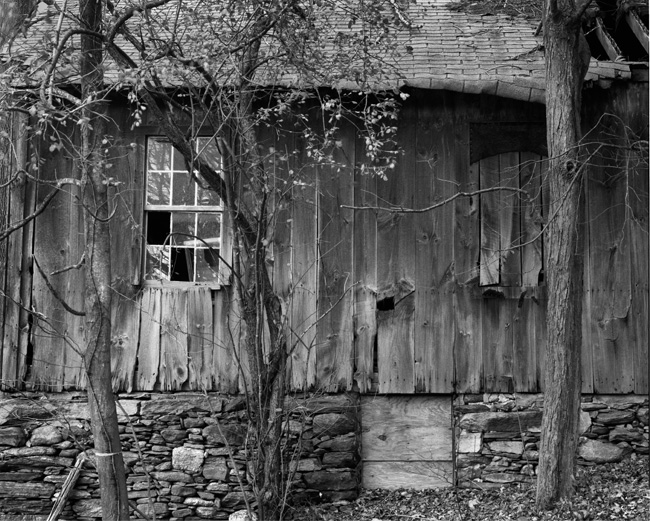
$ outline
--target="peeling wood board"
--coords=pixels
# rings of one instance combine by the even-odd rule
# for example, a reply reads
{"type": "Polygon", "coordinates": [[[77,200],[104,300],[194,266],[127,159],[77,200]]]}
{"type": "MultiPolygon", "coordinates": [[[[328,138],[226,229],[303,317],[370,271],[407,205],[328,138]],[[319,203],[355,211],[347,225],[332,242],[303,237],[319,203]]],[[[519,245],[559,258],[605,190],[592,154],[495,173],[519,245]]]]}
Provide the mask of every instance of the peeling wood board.
{"type": "MultiPolygon", "coordinates": [[[[505,191],[499,192],[499,229],[501,266],[500,275],[500,285],[505,286],[511,286],[518,287],[522,285],[521,276],[521,252],[519,248],[521,242],[520,211],[520,193],[505,191]]],[[[516,152],[499,154],[499,166],[500,186],[507,188],[519,188],[520,155],[516,152]]]]}
{"type": "Polygon", "coordinates": [[[483,330],[482,336],[483,340],[484,386],[484,392],[514,392],[513,371],[513,334],[515,314],[517,301],[509,299],[493,298],[483,298],[482,322],[483,330]]]}
{"type": "Polygon", "coordinates": [[[353,205],[354,199],[353,183],[355,158],[355,128],[347,123],[340,131],[339,138],[341,144],[333,151],[334,167],[323,166],[319,170],[318,197],[318,248],[319,262],[318,305],[317,309],[319,320],[316,326],[316,364],[318,388],[328,392],[353,389],[353,362],[352,283],[352,254],[353,210],[341,207],[353,205]]]}
{"type": "Polygon", "coordinates": [[[137,357],[136,390],[154,390],[158,377],[160,354],[161,314],[161,307],[162,289],[145,287],[140,295],[140,330],[137,357]]]}
{"type": "MultiPolygon", "coordinates": [[[[501,267],[500,262],[500,229],[499,220],[500,202],[499,191],[482,193],[480,204],[480,242],[481,246],[480,253],[480,285],[495,285],[500,283],[499,275],[501,267]]],[[[499,170],[499,156],[494,156],[480,161],[479,166],[479,180],[481,190],[499,186],[500,181],[499,170]]]]}
{"type": "MultiPolygon", "coordinates": [[[[22,377],[26,372],[26,350],[21,350],[21,312],[20,308],[21,294],[25,288],[21,287],[25,280],[26,273],[21,270],[22,266],[26,264],[27,259],[23,259],[23,234],[33,231],[33,224],[28,224],[25,228],[19,229],[8,237],[4,242],[7,246],[7,255],[5,268],[6,286],[3,290],[7,298],[2,298],[4,307],[2,354],[0,378],[3,386],[7,386],[9,390],[22,387],[22,377]]],[[[8,191],[8,211],[7,218],[9,222],[16,222],[23,218],[26,213],[31,213],[31,208],[25,209],[27,199],[26,195],[29,191],[34,192],[34,185],[26,187],[26,180],[17,183],[13,183],[8,191]]],[[[27,152],[27,140],[20,138],[25,131],[26,120],[24,116],[16,116],[17,121],[12,127],[12,137],[16,135],[16,156],[8,166],[14,169],[25,168],[27,152]]],[[[30,308],[29,302],[22,303],[30,308]]]]}
{"type": "Polygon", "coordinates": [[[239,391],[239,364],[237,360],[238,352],[235,351],[235,342],[240,342],[240,322],[237,308],[231,301],[232,288],[218,290],[214,295],[213,324],[213,349],[211,370],[216,390],[223,393],[234,394],[239,391]]]}
{"type": "MultiPolygon", "coordinates": [[[[449,203],[437,209],[414,216],[415,232],[415,297],[414,338],[415,384],[416,392],[452,392],[454,379],[453,352],[455,330],[453,312],[454,270],[453,249],[450,245],[454,232],[454,203],[449,203]]],[[[422,208],[449,198],[455,193],[455,174],[458,162],[453,131],[453,115],[454,107],[449,105],[451,97],[443,95],[440,102],[434,105],[419,103],[415,152],[416,157],[414,207],[422,208]]]]}
{"type": "Polygon", "coordinates": [[[377,353],[378,361],[379,393],[413,393],[415,389],[414,370],[414,352],[412,348],[414,341],[414,318],[415,296],[412,292],[398,297],[394,309],[378,311],[377,326],[377,353]]]}
{"type": "Polygon", "coordinates": [[[527,152],[521,152],[520,157],[521,164],[520,187],[527,193],[527,198],[523,198],[521,212],[521,241],[523,245],[521,249],[521,282],[524,287],[538,285],[540,273],[543,268],[543,243],[541,234],[544,215],[542,192],[542,177],[545,172],[544,163],[541,156],[527,152]]]}
{"type": "Polygon", "coordinates": [[[187,387],[192,390],[208,391],[214,389],[212,368],[213,362],[214,345],[213,338],[213,313],[212,290],[206,286],[187,289],[187,329],[188,373],[187,387]]]}
{"type": "MultiPolygon", "coordinates": [[[[356,210],[354,214],[353,255],[354,313],[353,321],[355,353],[354,379],[360,393],[370,392],[375,361],[374,357],[377,333],[377,215],[375,210],[356,210]]],[[[377,206],[377,177],[358,168],[355,172],[354,199],[354,207],[377,206]]],[[[357,139],[356,150],[357,164],[365,164],[365,154],[363,140],[357,139]]]]}
{"type": "MultiPolygon", "coordinates": [[[[47,286],[41,275],[34,266],[33,290],[32,301],[34,310],[43,315],[34,321],[32,332],[33,357],[28,386],[30,389],[57,392],[63,389],[66,370],[77,372],[80,367],[66,368],[66,356],[71,347],[66,336],[70,336],[73,343],[77,346],[83,346],[83,341],[79,342],[75,330],[69,331],[70,315],[60,304],[47,286]]],[[[34,256],[58,294],[63,298],[69,298],[69,271],[55,276],[49,274],[78,263],[80,259],[69,255],[72,249],[71,238],[68,229],[76,214],[78,203],[70,196],[69,187],[64,187],[54,198],[43,213],[36,218],[34,226],[34,256]]],[[[39,174],[42,180],[53,181],[73,171],[72,161],[59,151],[47,151],[42,155],[43,162],[39,174]]],[[[40,184],[37,189],[37,206],[52,189],[45,184],[40,184]]]]}
{"type": "Polygon", "coordinates": [[[111,332],[111,368],[113,387],[113,391],[132,392],[134,383],[135,369],[137,359],[140,324],[140,307],[137,300],[114,294],[112,303],[111,332]]]}
{"type": "Polygon", "coordinates": [[[292,332],[290,343],[292,350],[291,356],[292,372],[291,388],[295,390],[311,389],[316,383],[316,336],[318,277],[318,268],[316,247],[317,231],[317,195],[316,190],[317,176],[316,167],[310,165],[311,161],[307,155],[306,145],[302,136],[296,136],[295,140],[298,157],[302,164],[301,171],[297,174],[300,183],[294,184],[292,198],[292,247],[291,270],[293,294],[290,321],[292,332]]]}
{"type": "MultiPolygon", "coordinates": [[[[482,301],[473,295],[473,287],[478,285],[479,278],[478,265],[480,252],[479,197],[467,197],[454,200],[455,220],[453,249],[456,285],[454,293],[454,322],[455,326],[454,345],[454,364],[456,391],[464,393],[482,391],[482,332],[481,319],[482,301]]],[[[454,126],[455,132],[455,147],[463,151],[457,158],[457,175],[458,191],[470,192],[475,191],[479,188],[479,179],[478,162],[470,167],[468,150],[469,124],[457,122],[454,126]]]]}
{"type": "MultiPolygon", "coordinates": [[[[377,219],[377,259],[378,309],[387,309],[378,313],[377,348],[380,392],[413,392],[415,384],[414,377],[414,360],[415,254],[414,215],[379,211],[377,219]]],[[[396,139],[398,147],[405,152],[396,159],[396,168],[387,172],[387,180],[377,180],[378,200],[381,206],[393,206],[413,208],[415,187],[415,137],[417,118],[417,111],[415,105],[405,105],[400,112],[396,139]]]]}
{"type": "Polygon", "coordinates": [[[161,331],[160,354],[157,388],[164,391],[171,390],[181,390],[188,377],[188,335],[187,290],[169,289],[163,289],[161,301],[161,331]]]}

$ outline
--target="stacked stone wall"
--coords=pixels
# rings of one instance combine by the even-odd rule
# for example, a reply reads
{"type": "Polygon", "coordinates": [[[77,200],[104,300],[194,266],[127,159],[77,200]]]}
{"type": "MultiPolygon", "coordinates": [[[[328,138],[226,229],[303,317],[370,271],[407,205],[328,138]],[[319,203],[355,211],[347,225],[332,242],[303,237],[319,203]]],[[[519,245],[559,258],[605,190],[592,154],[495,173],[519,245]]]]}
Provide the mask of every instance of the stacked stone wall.
{"type": "MultiPolygon", "coordinates": [[[[543,394],[492,394],[470,395],[459,395],[455,400],[454,409],[457,475],[459,485],[475,487],[497,487],[512,483],[534,483],[537,471],[543,404],[543,394]]],[[[581,434],[577,454],[579,464],[586,465],[619,461],[628,454],[648,455],[648,396],[628,395],[585,395],[582,399],[582,406],[579,429],[581,434]]]]}
{"type": "MultiPolygon", "coordinates": [[[[230,513],[244,508],[246,499],[253,500],[252,489],[248,482],[245,443],[248,422],[243,398],[211,394],[143,394],[120,395],[118,411],[123,452],[126,465],[129,500],[145,515],[161,520],[228,519],[230,513]]],[[[97,474],[92,464],[94,455],[85,393],[5,395],[0,399],[0,520],[45,521],[52,508],[54,499],[81,452],[89,455],[60,520],[96,520],[101,515],[97,474]]],[[[288,416],[285,425],[285,455],[293,486],[293,499],[310,501],[352,499],[358,495],[360,451],[359,399],[357,395],[305,396],[291,397],[287,404],[288,416]]]]}

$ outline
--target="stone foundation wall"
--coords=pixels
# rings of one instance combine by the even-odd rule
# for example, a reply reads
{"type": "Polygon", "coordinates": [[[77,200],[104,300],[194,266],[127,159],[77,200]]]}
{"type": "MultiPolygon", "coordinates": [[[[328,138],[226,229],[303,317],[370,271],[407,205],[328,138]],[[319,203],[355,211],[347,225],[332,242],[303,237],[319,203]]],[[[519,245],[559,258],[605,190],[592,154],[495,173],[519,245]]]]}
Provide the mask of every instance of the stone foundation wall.
{"type": "MultiPolygon", "coordinates": [[[[246,481],[246,453],[244,447],[247,430],[244,398],[213,394],[203,395],[187,393],[167,394],[121,395],[118,409],[123,452],[126,465],[129,499],[145,514],[151,517],[154,512],[157,520],[227,519],[230,513],[244,507],[244,496],[252,497],[251,487],[246,481]]],[[[3,395],[0,399],[0,519],[7,521],[18,520],[45,521],[52,508],[54,499],[79,454],[84,451],[92,457],[92,441],[85,393],[3,395]]],[[[360,451],[359,399],[357,395],[305,396],[290,398],[287,408],[290,413],[286,422],[286,455],[292,477],[295,500],[328,500],[353,499],[358,495],[360,451]]],[[[60,520],[94,520],[100,516],[98,478],[91,463],[86,463],[60,520]]]]}
{"type": "MultiPolygon", "coordinates": [[[[532,483],[536,477],[543,405],[543,394],[486,394],[482,395],[460,395],[455,399],[454,414],[456,441],[455,445],[458,484],[462,486],[498,487],[508,483],[532,483]]],[[[587,395],[582,397],[582,409],[580,421],[581,436],[578,449],[578,463],[583,464],[593,464],[619,461],[629,453],[648,454],[648,396],[626,395],[587,395]]]]}

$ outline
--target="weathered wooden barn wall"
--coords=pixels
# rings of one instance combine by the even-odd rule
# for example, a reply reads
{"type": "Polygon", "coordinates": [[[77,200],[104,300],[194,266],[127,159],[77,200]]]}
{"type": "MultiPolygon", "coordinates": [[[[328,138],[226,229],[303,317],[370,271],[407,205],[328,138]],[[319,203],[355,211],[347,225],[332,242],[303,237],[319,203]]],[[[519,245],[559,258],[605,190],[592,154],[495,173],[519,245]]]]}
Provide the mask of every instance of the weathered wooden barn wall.
{"type": "MultiPolygon", "coordinates": [[[[543,106],[482,95],[473,96],[437,91],[413,91],[400,116],[397,143],[404,151],[386,180],[362,174],[363,142],[352,127],[342,129],[337,168],[311,168],[312,184],[289,186],[290,203],[277,202],[272,262],[275,285],[286,299],[292,338],[291,379],[293,388],[409,394],[494,391],[542,391],[545,332],[543,244],[537,237],[545,221],[543,106]],[[457,198],[428,213],[403,213],[351,209],[346,206],[423,208],[439,203],[459,192],[486,191],[480,195],[457,198]],[[488,191],[498,185],[509,187],[512,191],[488,191]]],[[[113,170],[120,183],[115,189],[115,215],[112,225],[116,302],[113,314],[114,386],[121,390],[207,389],[234,392],[242,389],[247,368],[240,366],[238,306],[228,286],[214,292],[204,287],[170,288],[140,287],[144,167],[143,146],[148,128],[131,130],[124,113],[114,111],[122,132],[114,149],[113,170]]],[[[586,183],[588,218],[585,228],[585,298],[583,391],[600,393],[647,392],[648,300],[648,177],[642,151],[622,146],[621,125],[610,122],[597,132],[600,141],[606,138],[618,147],[600,147],[586,183]]],[[[82,319],[64,311],[36,268],[27,307],[36,311],[23,357],[13,357],[18,340],[7,341],[7,332],[18,338],[15,303],[6,304],[3,356],[2,380],[35,389],[56,390],[84,385],[79,347],[84,345],[82,319]]],[[[81,307],[84,281],[80,269],[51,274],[80,262],[83,242],[77,187],[69,186],[34,224],[34,256],[51,283],[73,309],[81,307]]],[[[587,92],[587,128],[604,110],[616,111],[633,131],[647,137],[647,83],[587,92]]],[[[266,128],[262,136],[265,149],[288,152],[269,164],[280,186],[290,170],[309,163],[303,135],[278,134],[266,128]]],[[[65,153],[43,149],[42,178],[52,180],[74,175],[74,161],[65,153]]],[[[44,199],[52,188],[42,184],[36,187],[36,205],[44,199]]]]}

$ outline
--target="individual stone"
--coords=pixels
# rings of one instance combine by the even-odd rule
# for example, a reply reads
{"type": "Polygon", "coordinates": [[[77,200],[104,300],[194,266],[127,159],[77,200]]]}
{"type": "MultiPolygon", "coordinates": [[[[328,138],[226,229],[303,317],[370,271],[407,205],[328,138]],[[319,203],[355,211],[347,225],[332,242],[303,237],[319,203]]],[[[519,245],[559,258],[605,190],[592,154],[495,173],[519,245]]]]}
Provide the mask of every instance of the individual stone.
{"type": "Polygon", "coordinates": [[[352,472],[346,471],[340,472],[317,471],[310,473],[304,473],[303,478],[308,487],[320,490],[346,490],[355,489],[357,486],[357,480],[356,475],[352,472]]]}
{"type": "Polygon", "coordinates": [[[171,443],[178,442],[184,440],[187,436],[186,430],[171,428],[161,430],[161,435],[167,443],[171,443]]]}
{"type": "Polygon", "coordinates": [[[539,458],[539,451],[535,450],[526,450],[522,455],[522,459],[526,461],[537,461],[539,458]]]}
{"type": "Polygon", "coordinates": [[[205,421],[201,418],[186,418],[183,420],[183,424],[186,429],[195,429],[193,428],[202,429],[205,425],[205,421]]]}
{"type": "Polygon", "coordinates": [[[27,456],[23,457],[16,457],[11,460],[11,465],[18,466],[25,468],[36,467],[48,467],[52,466],[63,467],[69,467],[73,465],[74,460],[71,458],[48,456],[27,456]]]}
{"type": "Polygon", "coordinates": [[[633,429],[628,429],[618,424],[609,434],[609,441],[613,443],[624,442],[632,443],[635,442],[639,442],[643,440],[643,433],[637,430],[633,429]]]}
{"type": "Polygon", "coordinates": [[[322,461],[324,467],[335,468],[354,468],[357,462],[356,458],[354,454],[349,452],[330,452],[323,454],[322,461]]]}
{"type": "Polygon", "coordinates": [[[161,481],[191,483],[193,479],[189,475],[179,471],[159,471],[157,472],[153,472],[152,475],[156,480],[161,481]]]}
{"type": "Polygon", "coordinates": [[[217,445],[226,445],[238,447],[244,443],[246,432],[246,427],[242,425],[232,424],[227,425],[211,425],[203,429],[202,434],[208,444],[217,445]]]}
{"type": "Polygon", "coordinates": [[[353,432],[356,430],[357,423],[353,417],[347,414],[328,413],[326,414],[319,414],[313,418],[313,430],[314,436],[320,436],[325,435],[332,436],[336,436],[353,432]]]}
{"type": "Polygon", "coordinates": [[[250,513],[246,510],[240,510],[230,514],[228,521],[257,521],[258,518],[255,512],[251,512],[250,513]]]}
{"type": "Polygon", "coordinates": [[[599,410],[608,408],[606,404],[596,402],[588,403],[587,404],[586,402],[581,404],[581,409],[586,412],[598,411],[599,410]]]}
{"type": "Polygon", "coordinates": [[[332,451],[349,452],[355,452],[358,448],[358,439],[356,435],[352,434],[340,436],[322,442],[318,444],[318,448],[320,448],[332,451]]]}
{"type": "Polygon", "coordinates": [[[187,497],[183,502],[185,505],[197,507],[203,506],[204,507],[213,507],[214,505],[214,501],[210,501],[202,499],[198,497],[187,497]]]}
{"type": "Polygon", "coordinates": [[[37,498],[50,498],[54,494],[56,487],[54,483],[22,482],[0,481],[0,497],[14,497],[37,498]]]}
{"type": "Polygon", "coordinates": [[[639,408],[636,414],[637,419],[642,423],[642,424],[647,426],[649,421],[649,411],[648,407],[643,407],[639,408]]]}
{"type": "Polygon", "coordinates": [[[212,457],[208,457],[203,466],[203,471],[202,473],[205,478],[212,481],[225,481],[229,473],[229,469],[225,458],[212,457]]]}
{"type": "Polygon", "coordinates": [[[74,511],[78,517],[91,518],[102,518],[102,508],[100,499],[81,499],[83,500],[76,501],[72,503],[72,507],[74,511]]]}
{"type": "Polygon", "coordinates": [[[37,428],[32,431],[30,439],[32,446],[44,445],[47,446],[53,445],[61,442],[64,438],[59,428],[51,424],[47,424],[37,428]]]}
{"type": "Polygon", "coordinates": [[[525,411],[521,412],[509,413],[504,412],[484,413],[472,413],[464,415],[461,419],[459,423],[460,428],[468,431],[475,432],[497,431],[498,432],[520,432],[528,430],[532,430],[532,428],[541,426],[542,415],[541,411],[525,411]]]}
{"type": "Polygon", "coordinates": [[[217,512],[217,509],[214,507],[198,507],[197,506],[196,511],[197,516],[203,519],[213,519],[217,512]]]}
{"type": "Polygon", "coordinates": [[[206,489],[207,491],[212,492],[218,494],[224,494],[228,493],[230,489],[227,483],[212,482],[210,483],[209,483],[206,489]]]}
{"type": "Polygon", "coordinates": [[[30,447],[22,447],[9,449],[3,452],[5,456],[18,457],[43,456],[51,456],[57,453],[56,449],[52,447],[40,446],[34,446],[30,447]]]}
{"type": "Polygon", "coordinates": [[[520,441],[495,441],[487,443],[487,445],[492,453],[497,453],[522,454],[524,449],[523,443],[520,441]]]}
{"type": "Polygon", "coordinates": [[[192,515],[193,512],[192,509],[186,508],[181,508],[183,509],[172,510],[172,515],[177,518],[184,518],[192,515]]]}
{"type": "Polygon", "coordinates": [[[621,461],[625,454],[625,451],[621,448],[613,444],[596,440],[587,440],[578,446],[578,456],[587,461],[597,463],[609,463],[621,461]]]}
{"type": "Polygon", "coordinates": [[[310,472],[318,470],[321,470],[323,466],[318,458],[308,458],[290,462],[290,470],[293,472],[310,472]]]}
{"type": "Polygon", "coordinates": [[[463,430],[460,435],[458,440],[457,453],[477,453],[481,452],[482,444],[482,435],[480,432],[476,433],[463,430]]]}
{"type": "Polygon", "coordinates": [[[185,485],[176,483],[172,485],[171,490],[171,494],[175,496],[186,497],[194,495],[196,493],[196,489],[185,485]]]}
{"type": "Polygon", "coordinates": [[[139,412],[140,400],[132,400],[119,400],[117,403],[117,408],[118,422],[127,422],[132,419],[138,416],[139,412]]]}
{"type": "Polygon", "coordinates": [[[201,470],[205,457],[204,450],[184,447],[177,447],[172,450],[172,465],[174,469],[192,473],[197,473],[201,470]]]}
{"type": "Polygon", "coordinates": [[[580,411],[579,422],[579,429],[578,434],[581,435],[588,431],[591,426],[592,422],[591,417],[589,413],[584,411],[580,411]]]}
{"type": "Polygon", "coordinates": [[[247,500],[252,501],[254,497],[252,493],[248,492],[235,491],[229,493],[223,498],[222,502],[222,506],[229,508],[244,504],[247,500]]]}
{"type": "Polygon", "coordinates": [[[144,500],[146,502],[138,504],[138,509],[142,511],[148,518],[152,518],[155,516],[165,516],[169,512],[167,504],[158,502],[152,503],[148,500],[144,500]]]}
{"type": "Polygon", "coordinates": [[[180,393],[171,397],[158,398],[141,402],[141,416],[146,417],[155,417],[169,415],[176,417],[186,414],[193,410],[204,411],[209,413],[222,411],[224,398],[215,396],[206,396],[194,394],[184,394],[180,393]]]}
{"type": "Polygon", "coordinates": [[[20,447],[24,445],[26,441],[26,437],[25,433],[22,428],[18,427],[0,427],[0,443],[7,446],[14,447],[20,447]]]}
{"type": "Polygon", "coordinates": [[[599,412],[597,418],[597,422],[606,425],[610,425],[625,424],[630,422],[635,419],[635,415],[634,411],[626,410],[607,410],[609,411],[599,412]]]}

